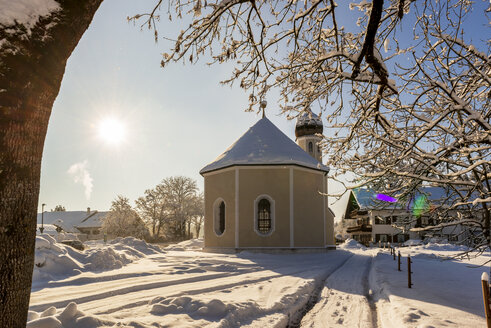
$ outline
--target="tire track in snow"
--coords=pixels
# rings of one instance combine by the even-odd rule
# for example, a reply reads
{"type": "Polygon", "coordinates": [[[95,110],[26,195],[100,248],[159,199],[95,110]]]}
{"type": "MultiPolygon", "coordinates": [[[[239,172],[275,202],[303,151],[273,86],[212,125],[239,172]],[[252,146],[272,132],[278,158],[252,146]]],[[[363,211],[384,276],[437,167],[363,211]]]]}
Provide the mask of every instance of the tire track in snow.
{"type": "MultiPolygon", "coordinates": [[[[126,309],[146,305],[151,298],[163,295],[157,292],[168,287],[174,290],[176,285],[191,285],[185,288],[179,288],[180,292],[165,294],[169,297],[176,297],[186,295],[193,295],[212,292],[237,286],[259,282],[278,277],[287,274],[293,275],[308,271],[322,268],[322,266],[305,268],[283,272],[285,268],[290,270],[290,266],[281,266],[273,268],[266,268],[258,272],[257,267],[237,272],[225,272],[209,274],[200,274],[196,276],[187,278],[154,282],[148,282],[134,285],[129,287],[117,288],[102,292],[96,292],[87,296],[77,297],[71,296],[65,300],[43,302],[40,300],[35,304],[29,307],[30,310],[38,312],[43,311],[51,306],[56,308],[65,307],[71,302],[76,302],[79,306],[88,305],[87,303],[98,303],[97,301],[104,300],[104,304],[112,304],[110,298],[123,296],[128,299],[132,298],[132,294],[136,294],[136,300],[114,308],[96,312],[95,314],[107,314],[115,312],[122,309],[126,309]],[[234,277],[235,276],[244,276],[244,279],[230,283],[217,283],[213,286],[213,282],[234,277]],[[140,295],[144,291],[151,291],[152,295],[148,295],[144,301],[140,295]],[[282,272],[275,273],[270,270],[278,270],[282,272]],[[203,286],[203,282],[208,283],[208,286],[203,286]],[[191,287],[192,284],[197,284],[195,288],[191,287]],[[247,277],[252,274],[256,277],[247,277]],[[272,272],[267,275],[267,270],[272,272]]],[[[124,279],[116,283],[118,287],[124,282],[124,279]]],[[[156,280],[158,275],[154,275],[152,280],[156,280]]],[[[98,304],[93,307],[98,308],[98,304]]],[[[163,277],[169,277],[164,275],[163,277]]],[[[118,304],[119,302],[113,303],[118,304]]]]}
{"type": "Polygon", "coordinates": [[[188,278],[155,282],[140,284],[129,287],[120,288],[98,293],[91,294],[86,296],[75,298],[71,297],[68,299],[59,301],[40,303],[36,304],[29,307],[30,310],[38,312],[46,309],[51,306],[58,308],[65,307],[72,301],[80,304],[92,301],[103,299],[114,296],[126,294],[143,290],[159,288],[169,286],[194,282],[205,280],[221,278],[244,274],[244,272],[242,271],[238,273],[218,273],[206,275],[202,274],[188,278]]]}
{"type": "Polygon", "coordinates": [[[377,321],[376,308],[370,306],[368,276],[371,268],[372,256],[365,253],[356,253],[328,277],[320,289],[320,294],[317,301],[309,312],[304,315],[300,324],[294,325],[290,325],[290,327],[309,327],[313,328],[324,327],[368,327],[372,326],[377,327],[377,321]]]}
{"type": "MultiPolygon", "coordinates": [[[[260,271],[255,270],[241,273],[245,276],[240,281],[226,282],[232,276],[218,277],[214,279],[206,279],[199,281],[183,284],[187,287],[180,287],[177,292],[175,285],[165,287],[172,287],[167,291],[163,288],[152,290],[150,294],[145,295],[145,300],[143,300],[127,303],[121,306],[106,309],[103,311],[94,312],[98,315],[113,313],[122,310],[147,305],[152,298],[165,295],[166,298],[172,298],[184,296],[202,295],[230,289],[236,287],[254,284],[283,277],[286,275],[296,275],[308,272],[322,271],[323,266],[316,266],[298,269],[294,270],[284,271],[286,269],[292,269],[291,265],[284,267],[277,267],[273,269],[281,271],[276,272],[270,268],[265,268],[260,271]]],[[[131,295],[126,295],[125,298],[131,298],[131,295]]],[[[135,295],[141,299],[141,294],[135,295]]],[[[97,308],[96,303],[93,308],[97,308]]]]}
{"type": "Polygon", "coordinates": [[[303,308],[294,315],[290,317],[289,323],[286,328],[296,328],[300,327],[302,320],[313,308],[320,300],[320,295],[325,286],[327,280],[330,276],[334,274],[343,267],[346,263],[353,255],[349,255],[343,262],[341,262],[339,266],[335,268],[331,271],[326,272],[325,276],[323,276],[312,293],[311,296],[303,308]]]}
{"type": "Polygon", "coordinates": [[[379,321],[377,309],[376,301],[373,296],[373,291],[370,287],[370,276],[372,273],[374,256],[372,255],[369,262],[368,266],[365,269],[364,280],[363,282],[365,290],[365,295],[367,299],[370,308],[370,312],[372,328],[378,328],[379,326],[379,321]]]}

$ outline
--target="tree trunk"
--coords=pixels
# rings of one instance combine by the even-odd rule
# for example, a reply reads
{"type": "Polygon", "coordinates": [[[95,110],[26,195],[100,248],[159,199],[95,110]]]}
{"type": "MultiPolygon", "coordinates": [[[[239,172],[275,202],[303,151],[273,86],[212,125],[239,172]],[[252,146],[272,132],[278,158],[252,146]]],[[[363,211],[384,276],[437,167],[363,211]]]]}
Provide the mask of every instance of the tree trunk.
{"type": "Polygon", "coordinates": [[[33,270],[37,207],[39,194],[41,161],[45,137],[52,106],[59,91],[67,60],[89,25],[102,0],[58,0],[61,10],[48,17],[41,18],[28,36],[24,33],[11,34],[4,26],[0,26],[0,40],[4,41],[0,49],[0,283],[0,327],[25,327],[27,318],[33,270]]]}

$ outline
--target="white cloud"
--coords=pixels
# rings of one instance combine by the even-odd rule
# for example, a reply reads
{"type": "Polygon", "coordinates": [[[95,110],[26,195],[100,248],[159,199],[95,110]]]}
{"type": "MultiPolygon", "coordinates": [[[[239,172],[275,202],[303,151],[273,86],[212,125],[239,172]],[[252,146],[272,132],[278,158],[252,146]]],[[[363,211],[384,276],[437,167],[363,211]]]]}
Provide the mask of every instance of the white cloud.
{"type": "Polygon", "coordinates": [[[85,195],[87,200],[89,200],[92,192],[93,184],[93,180],[87,168],[88,166],[88,161],[84,160],[83,162],[76,163],[70,166],[67,172],[73,179],[75,183],[81,183],[85,188],[85,195]]]}

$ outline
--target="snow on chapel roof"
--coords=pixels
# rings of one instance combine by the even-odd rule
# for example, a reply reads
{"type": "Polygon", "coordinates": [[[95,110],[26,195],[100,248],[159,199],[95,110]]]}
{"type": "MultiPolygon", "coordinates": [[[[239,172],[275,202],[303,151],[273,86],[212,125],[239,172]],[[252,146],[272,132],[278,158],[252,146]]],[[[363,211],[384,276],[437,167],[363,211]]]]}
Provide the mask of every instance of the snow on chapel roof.
{"type": "Polygon", "coordinates": [[[299,146],[281,131],[267,118],[265,116],[242,135],[239,139],[214,161],[203,168],[199,173],[202,174],[232,166],[237,165],[296,165],[321,171],[328,172],[329,168],[316,160],[308,154],[299,146]]]}

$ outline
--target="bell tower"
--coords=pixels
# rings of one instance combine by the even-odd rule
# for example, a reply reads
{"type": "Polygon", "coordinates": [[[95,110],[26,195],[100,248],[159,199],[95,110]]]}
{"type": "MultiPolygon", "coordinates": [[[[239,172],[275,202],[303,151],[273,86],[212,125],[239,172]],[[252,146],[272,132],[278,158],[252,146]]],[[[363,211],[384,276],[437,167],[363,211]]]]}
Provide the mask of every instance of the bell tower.
{"type": "Polygon", "coordinates": [[[319,144],[322,138],[316,134],[323,134],[323,124],[321,119],[315,114],[309,111],[301,114],[297,119],[295,130],[296,140],[298,145],[305,151],[310,155],[322,163],[322,152],[319,144]]]}

